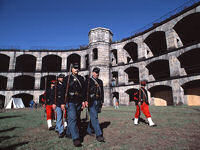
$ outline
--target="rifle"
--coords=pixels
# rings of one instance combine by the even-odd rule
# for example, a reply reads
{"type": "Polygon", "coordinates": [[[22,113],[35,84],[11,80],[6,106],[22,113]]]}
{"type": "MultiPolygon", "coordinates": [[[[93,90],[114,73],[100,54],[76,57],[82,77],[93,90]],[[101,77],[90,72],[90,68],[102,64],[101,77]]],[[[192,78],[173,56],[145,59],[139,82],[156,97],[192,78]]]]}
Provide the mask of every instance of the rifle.
{"type": "Polygon", "coordinates": [[[71,73],[72,64],[70,64],[70,68],[68,77],[67,82],[65,96],[65,104],[68,103],[67,96],[68,96],[69,84],[71,73]]]}
{"type": "MultiPolygon", "coordinates": [[[[89,96],[89,92],[90,88],[89,90],[90,84],[90,79],[91,73],[89,68],[88,82],[87,87],[87,96],[86,100],[87,100],[89,106],[90,101],[89,96]]],[[[86,109],[86,115],[85,119],[87,122],[88,118],[88,109],[86,109]]]]}
{"type": "MultiPolygon", "coordinates": [[[[69,108],[69,104],[67,99],[69,87],[69,83],[71,74],[72,64],[70,64],[70,68],[68,77],[67,82],[65,94],[65,99],[64,100],[65,104],[67,104],[69,108]]],[[[63,126],[65,126],[64,123],[64,119],[66,122],[65,115],[65,109],[64,109],[62,118],[63,122],[63,126]]],[[[66,113],[67,113],[67,112],[66,111],[66,113]]],[[[66,115],[67,117],[67,114],[66,115]]]]}
{"type": "Polygon", "coordinates": [[[55,87],[54,94],[54,100],[56,106],[57,94],[57,75],[56,77],[55,87]]]}
{"type": "Polygon", "coordinates": [[[141,82],[139,80],[139,98],[138,100],[141,104],[141,82]]]}

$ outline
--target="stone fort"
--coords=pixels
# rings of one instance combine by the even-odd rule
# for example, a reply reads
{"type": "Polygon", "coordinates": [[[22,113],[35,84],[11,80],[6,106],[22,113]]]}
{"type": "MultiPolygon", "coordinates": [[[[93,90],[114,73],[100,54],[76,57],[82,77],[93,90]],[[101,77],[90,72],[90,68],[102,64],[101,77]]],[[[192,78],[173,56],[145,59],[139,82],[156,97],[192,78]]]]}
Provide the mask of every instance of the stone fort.
{"type": "Polygon", "coordinates": [[[111,105],[113,96],[118,97],[120,105],[131,105],[134,91],[139,88],[139,81],[145,79],[148,81],[147,87],[149,91],[149,95],[152,97],[151,101],[151,105],[161,106],[176,105],[200,105],[200,1],[183,9],[179,12],[158,23],[154,23],[151,27],[130,37],[117,41],[112,41],[113,33],[108,29],[99,27],[90,30],[89,35],[89,42],[87,46],[78,49],[62,50],[28,50],[6,49],[0,50],[0,99],[4,104],[4,108],[13,97],[21,97],[26,107],[29,107],[29,102],[32,98],[35,102],[39,102],[40,95],[44,93],[45,83],[49,86],[49,82],[61,73],[67,75],[69,72],[70,64],[76,62],[80,64],[80,75],[87,77],[93,68],[97,66],[101,69],[100,77],[104,82],[105,107],[111,105]]]}

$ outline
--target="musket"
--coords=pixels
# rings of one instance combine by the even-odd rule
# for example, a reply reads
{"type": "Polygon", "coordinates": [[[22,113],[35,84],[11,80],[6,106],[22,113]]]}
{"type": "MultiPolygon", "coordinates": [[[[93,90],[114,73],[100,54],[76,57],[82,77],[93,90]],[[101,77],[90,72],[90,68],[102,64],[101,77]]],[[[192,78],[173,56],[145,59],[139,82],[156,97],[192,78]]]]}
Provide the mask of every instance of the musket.
{"type": "MultiPolygon", "coordinates": [[[[65,99],[64,100],[65,104],[67,104],[69,108],[69,106],[68,99],[67,99],[69,87],[69,83],[71,74],[72,64],[70,64],[70,68],[68,77],[66,87],[65,95],[65,99]]],[[[64,109],[62,118],[63,122],[63,126],[64,125],[65,113],[65,109],[64,109]]],[[[67,112],[66,111],[66,113],[67,113],[67,112]]],[[[66,115],[67,117],[67,114],[66,115]]],[[[65,121],[66,121],[66,120],[65,119],[65,121]]]]}
{"type": "MultiPolygon", "coordinates": [[[[57,96],[57,86],[58,80],[57,82],[57,77],[56,75],[56,80],[55,84],[54,88],[55,86],[54,93],[54,102],[56,106],[57,96]]],[[[56,110],[54,110],[54,115],[57,122],[57,115],[56,110]]]]}
{"type": "Polygon", "coordinates": [[[141,82],[139,80],[139,98],[138,100],[141,104],[141,82]]]}
{"type": "Polygon", "coordinates": [[[65,96],[65,104],[68,103],[68,99],[67,99],[69,87],[69,83],[71,74],[72,64],[70,64],[70,68],[68,77],[67,82],[65,96]]]}
{"type": "Polygon", "coordinates": [[[55,87],[54,94],[54,102],[56,106],[57,96],[57,75],[56,77],[55,87]]]}
{"type": "MultiPolygon", "coordinates": [[[[88,79],[87,88],[87,96],[86,100],[87,100],[89,106],[89,100],[90,102],[89,96],[89,92],[90,88],[89,90],[90,82],[90,78],[91,74],[90,73],[90,68],[89,71],[88,79]]],[[[87,122],[88,118],[88,109],[86,109],[86,115],[85,119],[87,122]]]]}

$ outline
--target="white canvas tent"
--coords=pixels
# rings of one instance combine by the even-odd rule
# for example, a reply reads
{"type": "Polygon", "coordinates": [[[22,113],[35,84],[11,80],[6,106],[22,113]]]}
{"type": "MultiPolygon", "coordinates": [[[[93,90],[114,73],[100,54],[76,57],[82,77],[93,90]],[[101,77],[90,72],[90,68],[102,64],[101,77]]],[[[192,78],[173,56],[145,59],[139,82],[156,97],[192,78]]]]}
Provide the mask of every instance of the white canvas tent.
{"type": "Polygon", "coordinates": [[[21,98],[11,98],[10,102],[7,104],[6,109],[11,109],[12,108],[12,104],[13,104],[13,108],[17,109],[20,108],[25,108],[25,107],[21,98]]]}

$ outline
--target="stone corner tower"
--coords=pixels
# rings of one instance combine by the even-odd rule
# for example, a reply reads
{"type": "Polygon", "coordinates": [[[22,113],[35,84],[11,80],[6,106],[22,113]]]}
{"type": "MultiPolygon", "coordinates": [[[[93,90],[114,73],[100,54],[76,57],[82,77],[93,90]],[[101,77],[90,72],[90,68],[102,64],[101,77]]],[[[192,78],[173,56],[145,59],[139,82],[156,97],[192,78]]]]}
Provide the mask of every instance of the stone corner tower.
{"type": "Polygon", "coordinates": [[[99,27],[97,28],[91,29],[88,36],[89,36],[89,56],[90,66],[90,70],[91,72],[94,67],[99,67],[100,69],[100,79],[103,80],[104,86],[104,105],[106,106],[111,104],[113,102],[111,102],[110,79],[110,47],[112,40],[113,33],[108,29],[106,28],[99,27]]]}

